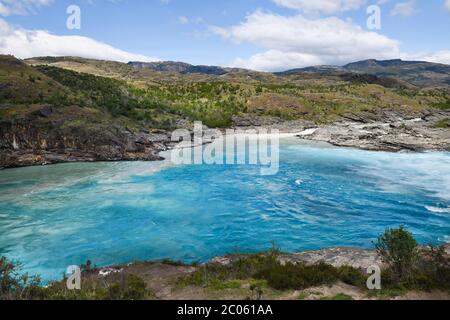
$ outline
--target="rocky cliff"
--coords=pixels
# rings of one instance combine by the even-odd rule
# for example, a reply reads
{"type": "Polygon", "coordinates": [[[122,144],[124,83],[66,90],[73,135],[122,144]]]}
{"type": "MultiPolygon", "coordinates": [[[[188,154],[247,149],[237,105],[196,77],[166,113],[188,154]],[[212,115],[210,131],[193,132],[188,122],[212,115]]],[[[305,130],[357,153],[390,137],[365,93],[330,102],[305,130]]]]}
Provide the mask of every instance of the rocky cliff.
{"type": "Polygon", "coordinates": [[[151,160],[160,160],[158,153],[165,149],[165,141],[155,140],[149,133],[134,133],[118,125],[107,126],[103,125],[92,126],[83,124],[73,126],[55,125],[35,119],[26,119],[18,121],[0,121],[0,167],[6,168],[23,166],[51,164],[63,162],[86,161],[151,160]]]}

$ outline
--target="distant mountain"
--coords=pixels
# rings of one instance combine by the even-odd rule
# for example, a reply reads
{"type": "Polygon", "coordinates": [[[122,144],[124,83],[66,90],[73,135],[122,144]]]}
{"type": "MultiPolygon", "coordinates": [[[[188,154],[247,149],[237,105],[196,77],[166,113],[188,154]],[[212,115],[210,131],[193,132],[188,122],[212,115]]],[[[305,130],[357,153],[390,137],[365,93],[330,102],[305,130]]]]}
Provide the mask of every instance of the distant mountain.
{"type": "Polygon", "coordinates": [[[75,71],[91,73],[101,76],[125,78],[145,79],[158,81],[167,78],[166,72],[175,77],[191,76],[195,78],[223,77],[229,80],[246,79],[250,81],[267,81],[280,82],[275,78],[280,77],[286,78],[282,81],[289,81],[291,76],[314,77],[331,77],[346,81],[370,84],[377,84],[391,88],[412,87],[433,87],[450,88],[450,65],[418,61],[405,61],[398,59],[381,61],[372,59],[355,62],[342,66],[324,65],[293,69],[281,72],[269,73],[253,71],[246,69],[201,65],[194,65],[182,62],[165,61],[161,62],[143,62],[133,61],[126,64],[117,62],[86,59],[75,57],[43,57],[25,60],[28,64],[35,65],[43,64],[70,69],[75,71]]]}
{"type": "Polygon", "coordinates": [[[313,66],[302,68],[298,68],[280,72],[276,72],[273,74],[282,76],[299,74],[303,73],[307,73],[318,74],[322,73],[326,74],[336,72],[344,72],[345,70],[343,67],[330,65],[320,65],[318,66],[313,66]]]}
{"type": "Polygon", "coordinates": [[[345,72],[360,74],[372,75],[380,77],[388,77],[397,79],[408,82],[416,86],[425,87],[450,87],[450,65],[441,64],[421,61],[404,61],[400,59],[388,60],[383,61],[371,59],[351,63],[341,67],[337,66],[319,66],[296,69],[280,72],[275,74],[282,76],[286,76],[305,73],[325,74],[345,72]]]}
{"type": "Polygon", "coordinates": [[[344,69],[351,70],[376,70],[390,68],[396,68],[401,67],[401,68],[414,66],[426,64],[425,65],[435,64],[427,62],[419,61],[405,61],[400,59],[386,60],[380,60],[370,59],[368,60],[364,60],[348,64],[343,67],[344,69]]]}
{"type": "Polygon", "coordinates": [[[129,62],[128,65],[134,68],[139,69],[149,69],[154,71],[163,72],[171,72],[183,74],[195,74],[193,73],[212,75],[223,75],[229,72],[229,68],[228,70],[224,68],[215,66],[192,65],[187,63],[179,62],[166,61],[164,62],[129,62]]]}

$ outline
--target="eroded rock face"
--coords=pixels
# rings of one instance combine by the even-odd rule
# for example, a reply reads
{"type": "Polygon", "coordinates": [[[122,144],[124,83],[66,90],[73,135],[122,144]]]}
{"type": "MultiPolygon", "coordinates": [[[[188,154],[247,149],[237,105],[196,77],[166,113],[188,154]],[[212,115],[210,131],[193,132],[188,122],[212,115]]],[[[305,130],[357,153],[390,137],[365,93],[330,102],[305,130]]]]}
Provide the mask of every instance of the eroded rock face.
{"type": "Polygon", "coordinates": [[[160,160],[158,153],[164,149],[164,139],[160,138],[156,144],[151,138],[146,139],[139,135],[134,134],[120,127],[114,126],[109,127],[99,126],[73,127],[65,128],[61,126],[57,127],[37,128],[31,121],[18,123],[8,122],[0,122],[0,167],[4,168],[37,165],[82,161],[88,162],[97,161],[144,160],[160,160]]]}
{"type": "Polygon", "coordinates": [[[376,265],[382,267],[383,263],[380,256],[374,251],[350,248],[333,248],[329,249],[325,249],[317,251],[310,251],[299,253],[285,255],[281,255],[278,259],[282,264],[287,262],[294,263],[301,263],[312,264],[323,263],[331,265],[335,267],[349,266],[357,269],[366,270],[371,266],[376,265]]]}
{"type": "MultiPolygon", "coordinates": [[[[329,264],[335,267],[348,266],[363,270],[367,270],[371,266],[375,265],[383,267],[383,263],[380,256],[375,251],[352,248],[332,248],[330,249],[326,249],[314,251],[307,251],[299,253],[286,254],[282,254],[277,257],[277,259],[282,265],[288,263],[298,264],[299,263],[310,265],[321,263],[329,264]]],[[[218,257],[211,260],[210,263],[214,264],[229,265],[237,259],[239,259],[239,256],[233,255],[228,255],[230,256],[218,257]]]]}

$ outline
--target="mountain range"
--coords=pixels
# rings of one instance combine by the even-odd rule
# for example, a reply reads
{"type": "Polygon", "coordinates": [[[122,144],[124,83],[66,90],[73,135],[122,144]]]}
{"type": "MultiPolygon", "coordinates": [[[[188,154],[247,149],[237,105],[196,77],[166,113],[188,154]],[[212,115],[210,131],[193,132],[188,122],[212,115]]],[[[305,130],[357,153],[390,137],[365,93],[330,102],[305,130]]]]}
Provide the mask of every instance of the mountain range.
{"type": "MultiPolygon", "coordinates": [[[[377,60],[371,59],[351,63],[343,66],[324,65],[293,69],[281,72],[275,72],[274,75],[280,76],[299,75],[311,73],[325,75],[349,73],[371,75],[379,77],[389,77],[404,81],[416,86],[423,87],[428,87],[432,86],[441,87],[445,87],[450,86],[450,66],[442,64],[420,61],[405,61],[400,59],[388,60],[377,60]]],[[[193,65],[181,62],[165,61],[167,62],[152,62],[148,63],[142,62],[129,62],[128,65],[138,69],[147,69],[162,72],[173,72],[183,74],[201,74],[221,76],[222,75],[235,72],[245,72],[245,69],[231,68],[226,68],[215,66],[193,65]]]]}
{"type": "Polygon", "coordinates": [[[281,76],[308,73],[319,73],[324,74],[328,73],[345,72],[373,75],[383,77],[393,77],[421,87],[436,86],[446,87],[450,86],[450,66],[448,65],[421,61],[405,61],[398,59],[381,61],[372,59],[352,63],[342,66],[319,66],[296,69],[276,73],[281,76]]]}

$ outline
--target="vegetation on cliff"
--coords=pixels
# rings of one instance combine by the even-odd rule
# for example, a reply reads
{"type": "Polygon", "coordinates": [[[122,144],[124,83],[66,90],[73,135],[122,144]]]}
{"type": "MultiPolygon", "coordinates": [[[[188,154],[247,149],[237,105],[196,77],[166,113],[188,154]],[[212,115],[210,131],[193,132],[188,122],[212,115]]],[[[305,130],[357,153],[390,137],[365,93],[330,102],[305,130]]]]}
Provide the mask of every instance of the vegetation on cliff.
{"type": "MultiPolygon", "coordinates": [[[[383,82],[381,77],[374,81],[367,81],[367,77],[335,74],[296,74],[288,76],[276,76],[271,74],[240,70],[232,70],[225,74],[217,75],[213,74],[162,72],[149,69],[137,69],[132,66],[115,62],[97,61],[78,58],[45,58],[29,60],[30,67],[24,63],[11,57],[2,56],[0,60],[0,77],[5,80],[0,92],[0,104],[47,103],[59,106],[76,105],[83,107],[96,108],[117,118],[123,116],[146,127],[163,128],[176,125],[176,119],[200,120],[210,127],[226,127],[232,125],[234,116],[269,117],[284,120],[305,120],[323,123],[334,121],[343,116],[386,109],[399,111],[406,114],[437,106],[444,108],[448,100],[448,94],[444,89],[422,88],[413,86],[391,85],[395,80],[389,79],[383,82]]],[[[1,114],[6,118],[5,111],[1,114]]]]}

